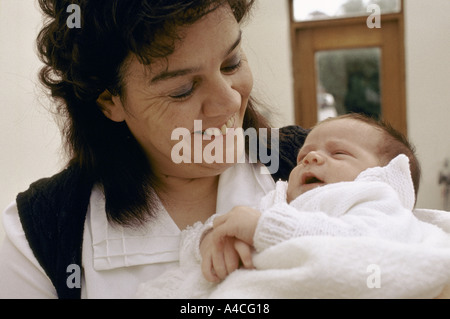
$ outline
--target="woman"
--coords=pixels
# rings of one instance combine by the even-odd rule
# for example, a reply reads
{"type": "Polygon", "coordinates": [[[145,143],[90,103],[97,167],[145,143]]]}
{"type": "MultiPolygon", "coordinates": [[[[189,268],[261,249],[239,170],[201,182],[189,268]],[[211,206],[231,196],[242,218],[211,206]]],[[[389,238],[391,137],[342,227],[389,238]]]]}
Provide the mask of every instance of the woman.
{"type": "MultiPolygon", "coordinates": [[[[45,66],[39,75],[58,105],[58,113],[65,122],[63,132],[70,157],[67,168],[59,174],[32,184],[4,213],[4,225],[7,236],[0,251],[0,298],[126,298],[134,296],[138,284],[155,277],[178,263],[180,230],[197,222],[205,222],[211,215],[228,211],[235,205],[252,205],[273,188],[274,182],[270,175],[260,173],[261,164],[248,162],[236,164],[241,157],[237,134],[230,139],[227,130],[268,129],[269,125],[256,109],[251,97],[252,75],[242,48],[240,24],[250,10],[253,0],[165,1],[137,0],[82,1],[40,0],[40,5],[49,20],[38,36],[38,49],[45,66]],[[79,4],[80,28],[68,27],[69,4],[79,4]],[[172,133],[182,128],[189,133],[177,140],[172,133]],[[177,143],[182,143],[183,161],[173,158],[180,154],[177,143]],[[217,161],[207,161],[203,155],[213,153],[217,161]]],[[[280,130],[280,166],[273,178],[285,178],[295,162],[295,152],[303,142],[306,132],[297,126],[280,130]]],[[[269,142],[262,138],[258,147],[265,148],[269,142]]],[[[251,155],[249,142],[246,148],[247,157],[251,155]]],[[[275,152],[278,145],[271,145],[275,152]]]]}

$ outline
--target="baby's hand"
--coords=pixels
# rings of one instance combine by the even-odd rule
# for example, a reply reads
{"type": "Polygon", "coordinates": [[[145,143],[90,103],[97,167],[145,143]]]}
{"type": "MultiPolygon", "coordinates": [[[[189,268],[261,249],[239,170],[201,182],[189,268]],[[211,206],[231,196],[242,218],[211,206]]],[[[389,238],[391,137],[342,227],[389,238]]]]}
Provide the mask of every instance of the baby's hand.
{"type": "Polygon", "coordinates": [[[245,206],[238,206],[233,208],[230,212],[215,218],[213,223],[214,227],[214,234],[215,244],[219,245],[223,238],[228,237],[235,237],[250,245],[253,245],[253,239],[258,222],[261,214],[258,210],[245,206]]]}
{"type": "Polygon", "coordinates": [[[204,276],[208,281],[217,282],[226,278],[228,275],[239,267],[241,263],[244,268],[253,268],[252,255],[253,236],[260,216],[260,212],[248,207],[241,206],[234,208],[226,214],[215,218],[214,223],[214,227],[209,233],[204,236],[200,246],[200,250],[202,257],[202,271],[204,276]]]}
{"type": "Polygon", "coordinates": [[[214,238],[213,237],[210,231],[204,238],[200,245],[200,249],[202,256],[202,272],[206,280],[213,282],[218,282],[226,278],[228,275],[241,266],[248,269],[253,268],[252,257],[252,247],[244,242],[232,237],[228,237],[224,238],[221,249],[217,249],[213,243],[212,238],[214,238]]]}

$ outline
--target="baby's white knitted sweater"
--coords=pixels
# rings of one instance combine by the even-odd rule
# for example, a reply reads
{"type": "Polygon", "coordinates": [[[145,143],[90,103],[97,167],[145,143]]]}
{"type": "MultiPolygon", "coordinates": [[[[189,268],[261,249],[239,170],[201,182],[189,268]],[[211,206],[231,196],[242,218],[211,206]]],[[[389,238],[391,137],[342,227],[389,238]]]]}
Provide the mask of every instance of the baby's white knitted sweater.
{"type": "Polygon", "coordinates": [[[279,181],[276,185],[276,189],[264,197],[259,208],[262,214],[255,233],[254,241],[257,251],[261,251],[270,246],[295,237],[320,235],[325,236],[364,236],[379,237],[404,242],[416,242],[421,240],[423,231],[418,231],[417,225],[419,222],[412,212],[415,201],[414,189],[409,167],[409,159],[404,155],[400,155],[384,167],[369,168],[361,173],[354,181],[331,184],[316,188],[303,194],[288,204],[286,198],[287,182],[279,181]]]}

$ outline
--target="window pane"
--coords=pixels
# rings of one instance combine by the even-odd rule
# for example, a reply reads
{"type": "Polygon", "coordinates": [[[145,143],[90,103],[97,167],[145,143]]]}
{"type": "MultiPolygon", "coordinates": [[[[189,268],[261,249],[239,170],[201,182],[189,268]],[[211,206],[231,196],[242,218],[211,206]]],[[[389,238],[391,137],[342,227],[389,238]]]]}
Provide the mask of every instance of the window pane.
{"type": "Polygon", "coordinates": [[[340,18],[358,16],[369,16],[370,14],[367,9],[370,4],[377,4],[380,8],[382,14],[400,12],[401,10],[401,0],[292,0],[293,4],[294,20],[297,21],[322,20],[334,18],[340,18]]]}
{"type": "Polygon", "coordinates": [[[378,118],[381,116],[381,96],[380,73],[381,49],[376,47],[374,48],[365,48],[319,51],[315,54],[317,83],[318,119],[322,120],[326,118],[353,112],[357,113],[361,113],[378,118]]]}

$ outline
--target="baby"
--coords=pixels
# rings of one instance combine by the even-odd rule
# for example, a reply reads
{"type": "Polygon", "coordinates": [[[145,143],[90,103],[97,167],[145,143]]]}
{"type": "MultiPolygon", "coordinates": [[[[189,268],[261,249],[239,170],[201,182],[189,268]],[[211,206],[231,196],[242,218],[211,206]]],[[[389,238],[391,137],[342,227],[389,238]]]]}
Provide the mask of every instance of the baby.
{"type": "Polygon", "coordinates": [[[419,186],[420,168],[412,146],[404,136],[387,124],[355,113],[321,121],[311,130],[297,156],[297,165],[290,174],[289,181],[277,181],[275,189],[262,198],[259,207],[236,207],[224,215],[214,216],[204,225],[198,224],[183,232],[180,250],[180,268],[141,286],[137,296],[153,298],[208,298],[219,283],[241,266],[252,270],[254,255],[294,238],[313,236],[342,238],[369,237],[403,243],[420,243],[427,236],[440,229],[417,219],[412,212],[419,186]]]}
{"type": "Polygon", "coordinates": [[[294,237],[306,235],[358,236],[367,235],[400,238],[410,233],[408,220],[413,217],[411,211],[414,205],[420,182],[420,166],[413,147],[404,136],[385,122],[377,121],[359,114],[349,114],[327,119],[317,124],[308,135],[297,157],[297,165],[290,173],[289,182],[281,181],[277,182],[276,189],[264,197],[259,208],[237,207],[225,215],[217,217],[214,222],[215,236],[215,244],[208,249],[204,249],[202,268],[205,276],[209,281],[217,281],[223,279],[239,265],[229,252],[217,258],[217,250],[223,250],[224,238],[238,238],[237,250],[238,256],[246,268],[252,268],[252,256],[250,248],[243,246],[242,241],[260,251],[280,242],[294,237]],[[387,188],[382,184],[378,184],[379,191],[371,184],[344,183],[355,180],[364,171],[375,166],[356,181],[389,183],[393,188],[387,188]],[[392,205],[383,207],[378,197],[397,204],[400,212],[404,213],[403,207],[407,208],[406,214],[397,216],[391,211],[392,205]],[[311,190],[315,191],[305,196],[300,196],[311,190]],[[396,159],[390,166],[380,169],[396,159]]]}

